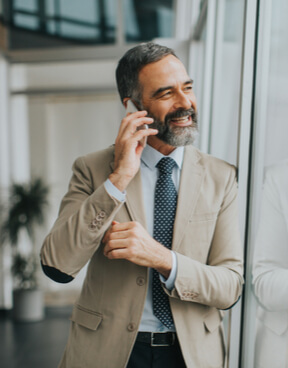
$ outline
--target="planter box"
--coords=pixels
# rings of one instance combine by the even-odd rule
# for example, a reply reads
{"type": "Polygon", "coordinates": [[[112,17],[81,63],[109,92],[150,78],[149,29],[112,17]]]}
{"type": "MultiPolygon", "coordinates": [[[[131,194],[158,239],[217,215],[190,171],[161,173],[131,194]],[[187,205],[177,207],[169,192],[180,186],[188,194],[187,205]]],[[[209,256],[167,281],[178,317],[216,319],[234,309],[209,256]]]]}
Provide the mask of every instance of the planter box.
{"type": "Polygon", "coordinates": [[[38,289],[32,290],[19,289],[13,291],[13,318],[16,320],[26,322],[41,321],[44,317],[44,304],[43,291],[38,289]]]}

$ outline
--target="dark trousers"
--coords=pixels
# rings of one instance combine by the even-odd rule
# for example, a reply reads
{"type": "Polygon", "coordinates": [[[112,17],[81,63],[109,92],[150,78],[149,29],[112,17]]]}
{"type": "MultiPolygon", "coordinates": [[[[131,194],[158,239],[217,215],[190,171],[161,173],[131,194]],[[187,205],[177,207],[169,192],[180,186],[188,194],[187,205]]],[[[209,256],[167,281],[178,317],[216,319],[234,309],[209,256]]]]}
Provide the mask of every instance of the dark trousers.
{"type": "Polygon", "coordinates": [[[128,363],[127,368],[186,368],[180,348],[178,341],[176,341],[174,345],[161,347],[163,346],[156,347],[146,343],[136,341],[133,349],[128,363]]]}

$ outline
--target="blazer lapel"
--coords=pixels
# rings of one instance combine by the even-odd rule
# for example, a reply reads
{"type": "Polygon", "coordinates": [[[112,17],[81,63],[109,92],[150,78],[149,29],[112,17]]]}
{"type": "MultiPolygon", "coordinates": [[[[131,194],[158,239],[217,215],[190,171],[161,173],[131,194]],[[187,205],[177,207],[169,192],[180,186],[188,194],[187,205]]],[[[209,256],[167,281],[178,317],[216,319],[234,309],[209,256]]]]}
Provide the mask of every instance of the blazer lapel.
{"type": "MultiPolygon", "coordinates": [[[[144,205],[143,200],[142,187],[141,174],[141,170],[138,170],[138,172],[130,183],[126,190],[126,199],[125,206],[130,216],[132,221],[136,221],[140,223],[145,228],[147,228],[146,221],[144,205]]],[[[110,164],[112,171],[114,168],[114,161],[110,164]]]]}
{"type": "Polygon", "coordinates": [[[199,162],[200,157],[197,150],[193,147],[186,147],[185,150],[182,170],[181,174],[179,191],[178,196],[177,209],[174,226],[174,232],[173,236],[172,249],[176,250],[179,246],[182,238],[185,232],[185,229],[194,210],[196,205],[205,173],[205,169],[199,162]]]}

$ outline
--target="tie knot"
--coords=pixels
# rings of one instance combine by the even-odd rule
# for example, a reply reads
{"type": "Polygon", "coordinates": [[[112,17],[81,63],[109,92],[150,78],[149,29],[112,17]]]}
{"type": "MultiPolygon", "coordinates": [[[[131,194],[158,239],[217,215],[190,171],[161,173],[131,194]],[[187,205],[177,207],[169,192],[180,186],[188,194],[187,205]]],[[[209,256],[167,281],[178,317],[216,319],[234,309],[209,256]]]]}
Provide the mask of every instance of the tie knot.
{"type": "Polygon", "coordinates": [[[166,174],[171,175],[172,173],[173,168],[176,164],[176,163],[173,158],[167,157],[163,157],[157,164],[156,166],[159,170],[161,175],[162,174],[166,174]]]}

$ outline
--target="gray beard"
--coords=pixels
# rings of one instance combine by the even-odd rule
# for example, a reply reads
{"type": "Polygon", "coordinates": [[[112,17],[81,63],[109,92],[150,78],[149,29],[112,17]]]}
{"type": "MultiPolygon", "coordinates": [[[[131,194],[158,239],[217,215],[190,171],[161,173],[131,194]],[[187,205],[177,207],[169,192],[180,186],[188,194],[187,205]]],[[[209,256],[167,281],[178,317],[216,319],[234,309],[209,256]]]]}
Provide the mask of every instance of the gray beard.
{"type": "Polygon", "coordinates": [[[193,144],[198,135],[197,115],[195,111],[191,116],[192,120],[192,126],[182,127],[172,126],[170,123],[170,119],[165,119],[165,122],[157,121],[154,116],[148,115],[153,118],[154,118],[154,122],[151,124],[149,124],[149,128],[153,128],[158,130],[158,134],[155,136],[164,142],[172,146],[177,147],[189,145],[193,144]]]}
{"type": "Polygon", "coordinates": [[[187,127],[173,127],[170,125],[163,125],[163,123],[157,121],[149,125],[149,128],[157,129],[158,131],[157,137],[164,142],[172,146],[177,147],[189,145],[193,144],[198,135],[198,127],[193,124],[187,127]]]}

